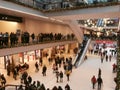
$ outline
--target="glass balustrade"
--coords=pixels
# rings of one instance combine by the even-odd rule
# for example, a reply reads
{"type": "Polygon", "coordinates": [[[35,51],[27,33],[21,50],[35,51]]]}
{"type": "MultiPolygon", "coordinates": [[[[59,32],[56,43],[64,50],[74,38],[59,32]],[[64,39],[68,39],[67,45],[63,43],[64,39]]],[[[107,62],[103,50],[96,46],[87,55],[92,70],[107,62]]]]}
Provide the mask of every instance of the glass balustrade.
{"type": "Polygon", "coordinates": [[[69,35],[61,36],[62,37],[57,36],[57,35],[53,37],[48,36],[42,37],[44,36],[35,36],[35,38],[33,41],[30,36],[29,38],[28,36],[28,40],[25,36],[25,39],[23,36],[23,39],[21,35],[21,37],[17,37],[17,40],[16,38],[12,38],[12,39],[11,41],[11,37],[7,37],[10,38],[6,41],[8,42],[5,42],[4,36],[3,39],[0,39],[0,49],[6,48],[10,48],[24,46],[32,45],[41,44],[52,43],[59,42],[63,41],[61,42],[66,41],[76,41],[74,40],[78,41],[77,40],[71,33],[71,35],[67,34],[69,35]]]}

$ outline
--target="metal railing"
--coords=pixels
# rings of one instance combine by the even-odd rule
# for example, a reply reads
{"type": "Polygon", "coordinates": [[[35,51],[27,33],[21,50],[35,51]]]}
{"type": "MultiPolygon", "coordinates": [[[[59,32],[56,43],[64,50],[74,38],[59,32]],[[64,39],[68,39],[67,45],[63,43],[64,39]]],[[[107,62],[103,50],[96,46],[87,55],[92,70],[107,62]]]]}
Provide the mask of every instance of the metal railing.
{"type": "Polygon", "coordinates": [[[90,43],[91,39],[85,38],[87,39],[84,39],[81,45],[77,55],[76,56],[75,60],[74,65],[76,68],[83,62],[86,54],[86,52],[90,43]]]}
{"type": "MultiPolygon", "coordinates": [[[[11,45],[10,42],[10,41],[9,39],[8,45],[2,44],[1,46],[0,44],[0,49],[8,48],[12,48],[17,47],[26,46],[33,45],[40,44],[53,43],[63,41],[76,41],[78,40],[74,37],[75,38],[69,37],[70,38],[65,37],[61,37],[61,39],[53,39],[47,38],[43,38],[42,41],[38,39],[39,40],[35,39],[35,41],[31,40],[30,39],[28,43],[24,43],[21,41],[20,40],[21,37],[17,38],[19,39],[17,42],[11,45]]],[[[9,38],[10,38],[10,37],[9,36],[9,38]]],[[[30,37],[29,36],[29,38],[30,38],[30,37]]],[[[37,38],[37,37],[36,36],[36,38],[37,38]]]]}
{"type": "MultiPolygon", "coordinates": [[[[5,85],[0,87],[0,90],[18,90],[18,89],[20,85],[7,84],[5,85]]],[[[24,90],[25,90],[25,86],[23,84],[22,86],[24,90]]]]}

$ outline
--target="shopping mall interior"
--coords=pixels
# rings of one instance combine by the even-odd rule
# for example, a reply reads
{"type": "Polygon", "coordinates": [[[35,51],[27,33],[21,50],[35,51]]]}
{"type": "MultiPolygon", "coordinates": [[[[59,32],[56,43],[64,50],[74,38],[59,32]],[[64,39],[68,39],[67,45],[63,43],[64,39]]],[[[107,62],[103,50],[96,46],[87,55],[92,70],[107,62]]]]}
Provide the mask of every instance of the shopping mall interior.
{"type": "Polygon", "coordinates": [[[0,0],[0,90],[119,90],[120,88],[120,48],[120,32],[120,0],[0,0]]]}

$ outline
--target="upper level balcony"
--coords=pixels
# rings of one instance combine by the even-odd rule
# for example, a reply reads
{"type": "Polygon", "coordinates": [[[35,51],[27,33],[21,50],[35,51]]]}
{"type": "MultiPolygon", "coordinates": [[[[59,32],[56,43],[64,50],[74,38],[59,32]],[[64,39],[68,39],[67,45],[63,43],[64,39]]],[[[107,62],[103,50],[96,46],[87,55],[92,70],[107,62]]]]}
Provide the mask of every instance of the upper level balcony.
{"type": "MultiPolygon", "coordinates": [[[[67,1],[65,0],[61,2],[61,0],[51,0],[53,1],[55,2],[41,2],[38,0],[3,0],[9,3],[13,3],[8,6],[6,7],[11,8],[13,7],[11,6],[12,4],[15,9],[15,6],[20,5],[21,6],[25,6],[27,8],[38,11],[37,14],[37,15],[41,15],[54,18],[54,19],[63,20],[72,20],[87,19],[91,19],[89,18],[93,19],[106,18],[111,18],[118,17],[118,19],[120,15],[119,12],[120,8],[119,10],[120,1],[118,0],[99,0],[102,2],[79,2],[79,0],[71,0],[67,1]],[[17,5],[14,6],[14,4],[15,4],[17,5]]],[[[28,9],[24,9],[25,13],[26,12],[30,11],[28,9]]],[[[21,9],[16,7],[16,9],[20,10],[21,9]]],[[[3,6],[6,6],[6,2],[5,4],[3,6]]],[[[5,2],[3,2],[2,3],[0,0],[1,4],[5,2]]],[[[46,0],[46,1],[50,1],[50,0],[46,0]]],[[[87,1],[89,0],[85,0],[83,1],[87,1]]],[[[33,14],[33,11],[32,12],[33,14]]]]}
{"type": "Polygon", "coordinates": [[[23,40],[19,41],[19,39],[20,39],[19,37],[17,41],[15,37],[14,39],[12,36],[12,40],[10,36],[9,38],[11,39],[7,41],[6,42],[4,37],[3,39],[4,39],[3,41],[0,37],[0,49],[1,47],[0,52],[0,56],[4,56],[18,53],[23,52],[30,51],[39,50],[41,49],[53,47],[61,45],[69,44],[73,43],[77,43],[77,41],[74,37],[73,39],[69,34],[67,37],[62,37],[50,38],[47,36],[44,37],[44,38],[40,36],[39,37],[35,37],[35,38],[34,40],[30,40],[29,41],[30,37],[22,37],[21,39],[23,40]],[[40,38],[37,40],[35,39],[40,38]],[[8,42],[9,41],[11,42],[8,42]]]}
{"type": "Polygon", "coordinates": [[[102,7],[115,5],[119,5],[120,3],[120,1],[118,0],[100,0],[96,1],[90,0],[92,1],[88,0],[42,0],[44,1],[40,0],[5,0],[3,1],[8,1],[16,3],[22,5],[36,9],[40,10],[44,12],[54,12],[56,11],[59,12],[57,11],[70,10],[78,9],[89,8],[102,7]]]}

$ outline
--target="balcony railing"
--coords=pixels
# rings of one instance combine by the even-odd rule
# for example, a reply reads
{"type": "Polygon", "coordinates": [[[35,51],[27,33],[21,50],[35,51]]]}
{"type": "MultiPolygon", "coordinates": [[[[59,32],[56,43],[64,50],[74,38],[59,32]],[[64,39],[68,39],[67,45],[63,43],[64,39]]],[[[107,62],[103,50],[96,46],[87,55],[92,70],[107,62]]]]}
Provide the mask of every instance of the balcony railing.
{"type": "MultiPolygon", "coordinates": [[[[2,86],[1,85],[0,90],[19,90],[17,89],[21,86],[19,85],[8,84],[4,86],[2,86]]],[[[22,85],[22,88],[25,90],[25,85],[22,85]]]]}
{"type": "MultiPolygon", "coordinates": [[[[74,37],[73,39],[70,35],[70,37],[65,37],[67,36],[62,37],[59,39],[52,38],[52,39],[49,38],[37,39],[38,38],[36,35],[36,38],[34,40],[29,40],[29,42],[24,42],[20,40],[22,38],[20,37],[17,39],[19,40],[14,42],[16,43],[11,44],[10,40],[7,41],[9,41],[7,45],[3,42],[1,44],[0,42],[0,49],[9,48],[17,47],[26,46],[33,45],[40,44],[53,43],[63,41],[76,41],[78,40],[74,37]]],[[[28,38],[30,39],[30,37],[28,38]]],[[[10,38],[10,37],[9,36],[9,38],[10,38]]],[[[1,42],[1,39],[0,41],[1,42]]]]}
{"type": "Polygon", "coordinates": [[[107,1],[95,2],[90,3],[88,2],[80,2],[76,0],[70,1],[61,1],[61,2],[58,0],[59,1],[55,0],[53,1],[55,2],[46,2],[35,0],[5,0],[3,1],[8,1],[16,3],[22,5],[36,9],[41,10],[43,12],[52,12],[64,10],[69,10],[80,9],[87,8],[102,7],[116,5],[120,5],[120,1],[118,0],[111,0],[107,1]]]}

